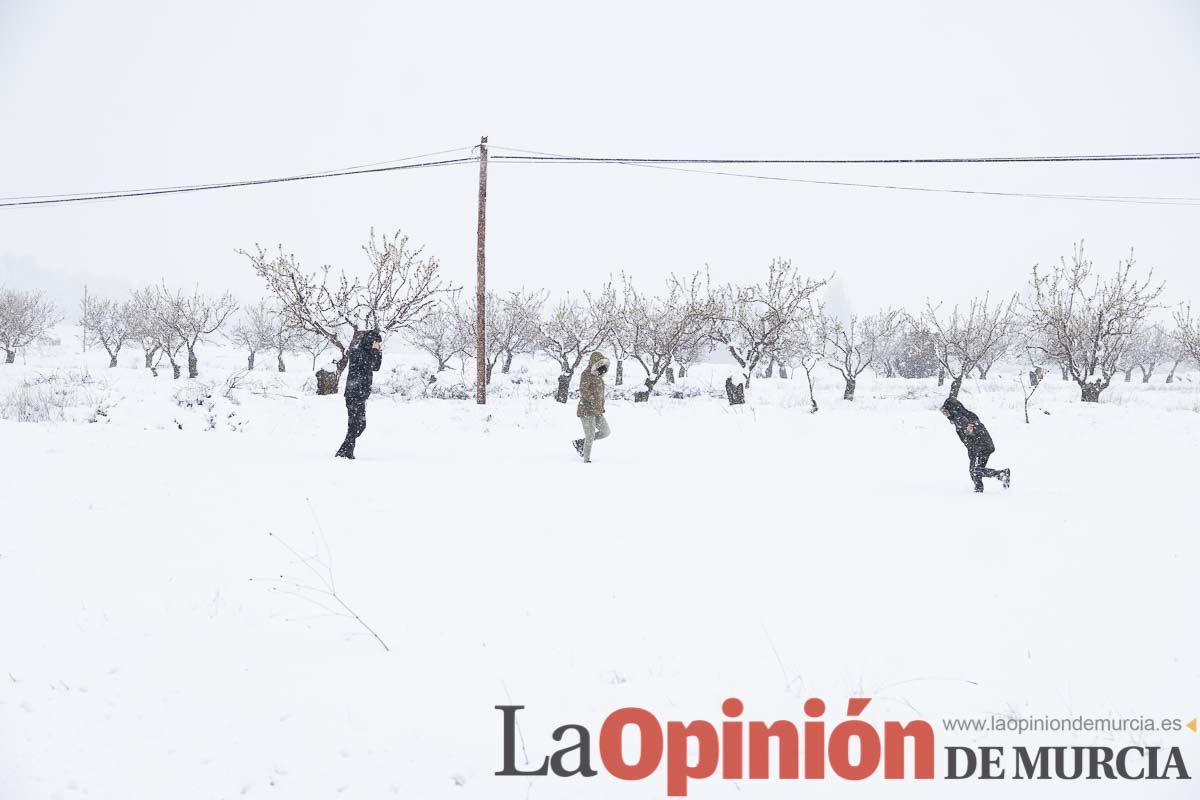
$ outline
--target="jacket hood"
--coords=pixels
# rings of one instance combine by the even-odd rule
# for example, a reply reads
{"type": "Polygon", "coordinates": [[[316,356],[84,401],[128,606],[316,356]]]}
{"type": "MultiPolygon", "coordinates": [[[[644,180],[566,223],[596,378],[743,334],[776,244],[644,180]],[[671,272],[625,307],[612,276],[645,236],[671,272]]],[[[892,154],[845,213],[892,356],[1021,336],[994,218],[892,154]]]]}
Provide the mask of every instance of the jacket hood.
{"type": "Polygon", "coordinates": [[[948,417],[952,422],[966,418],[972,418],[971,412],[957,399],[948,397],[941,406],[941,410],[947,413],[948,417]]]}
{"type": "Polygon", "coordinates": [[[374,343],[383,341],[379,331],[373,329],[360,332],[358,346],[362,349],[367,350],[371,349],[374,343]]]}
{"type": "Polygon", "coordinates": [[[941,409],[942,411],[946,411],[953,415],[962,413],[965,409],[961,402],[955,398],[949,397],[943,402],[941,409]]]}
{"type": "Polygon", "coordinates": [[[610,362],[601,352],[595,351],[590,355],[587,370],[594,373],[602,366],[606,368],[609,366],[610,362]]]}

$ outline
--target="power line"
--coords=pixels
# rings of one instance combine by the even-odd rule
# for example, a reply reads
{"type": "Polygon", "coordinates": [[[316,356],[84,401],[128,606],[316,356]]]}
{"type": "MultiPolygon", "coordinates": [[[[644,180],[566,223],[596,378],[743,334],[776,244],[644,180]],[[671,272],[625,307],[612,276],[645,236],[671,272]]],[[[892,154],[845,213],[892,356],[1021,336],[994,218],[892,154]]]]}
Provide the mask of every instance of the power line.
{"type": "MultiPolygon", "coordinates": [[[[664,162],[645,160],[623,160],[580,158],[515,148],[495,147],[496,149],[535,155],[540,158],[493,155],[492,160],[522,163],[573,164],[612,164],[689,173],[802,184],[902,191],[1036,199],[1050,199],[1131,204],[1191,206],[1200,205],[1200,197],[1128,195],[1096,195],[1076,193],[1052,193],[996,191],[883,183],[874,183],[816,179],[704,169],[675,165],[682,163],[694,163],[689,161],[664,162]]],[[[729,163],[784,163],[780,162],[749,162],[733,161],[729,163]]],[[[697,163],[719,163],[706,161],[697,163]]]]}
{"type": "Polygon", "coordinates": [[[475,163],[478,159],[472,156],[444,160],[360,169],[340,170],[282,177],[166,187],[115,192],[53,196],[43,199],[31,199],[0,202],[0,208],[57,205],[73,203],[190,193],[195,192],[322,179],[446,166],[465,163],[475,163]]]}
{"type": "MultiPolygon", "coordinates": [[[[759,158],[675,158],[538,154],[528,155],[496,156],[509,161],[545,162],[549,161],[568,162],[643,164],[772,165],[888,165],[911,164],[982,164],[1005,163],[1079,163],[1200,160],[1200,152],[1166,153],[1018,156],[942,157],[929,158],[821,159],[759,158]]],[[[515,150],[516,148],[497,148],[515,150]]]]}
{"type": "MultiPolygon", "coordinates": [[[[807,178],[706,169],[700,166],[735,165],[855,165],[1041,163],[1093,163],[1129,161],[1200,161],[1200,152],[1080,155],[954,157],[930,158],[844,159],[654,158],[568,155],[494,146],[494,150],[507,151],[492,155],[492,161],[515,163],[618,165],[777,182],[915,192],[1153,205],[1200,205],[1200,197],[1180,197],[1137,195],[1099,195],[1076,193],[1015,192],[807,178]]],[[[475,155],[412,163],[402,163],[474,149],[461,147],[421,155],[331,170],[278,177],[97,192],[0,198],[0,208],[27,207],[178,194],[427,168],[435,168],[479,161],[475,155]]]]}
{"type": "MultiPolygon", "coordinates": [[[[461,152],[470,152],[474,147],[469,145],[389,160],[331,168],[315,172],[302,173],[271,180],[296,179],[305,179],[329,176],[333,173],[360,170],[385,165],[396,164],[461,152]]],[[[186,184],[161,187],[146,187],[130,189],[116,189],[85,192],[0,197],[0,202],[60,198],[79,198],[121,194],[136,194],[165,189],[197,188],[214,184],[186,184]]]]}

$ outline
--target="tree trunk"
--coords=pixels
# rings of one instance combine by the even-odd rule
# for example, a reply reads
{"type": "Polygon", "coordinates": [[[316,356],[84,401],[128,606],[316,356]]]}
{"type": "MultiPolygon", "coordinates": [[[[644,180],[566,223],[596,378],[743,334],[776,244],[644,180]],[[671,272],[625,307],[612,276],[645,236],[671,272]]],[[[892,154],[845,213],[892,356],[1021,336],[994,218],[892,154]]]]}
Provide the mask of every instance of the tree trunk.
{"type": "Polygon", "coordinates": [[[1145,384],[1149,383],[1155,368],[1156,364],[1151,364],[1148,369],[1145,367],[1141,367],[1142,377],[1142,383],[1145,384]]]}
{"type": "Polygon", "coordinates": [[[944,384],[946,375],[944,369],[939,369],[937,376],[938,384],[937,382],[938,387],[942,387],[944,384]]]}
{"type": "Polygon", "coordinates": [[[494,361],[485,363],[485,385],[490,385],[492,379],[492,375],[495,363],[494,361]]]}
{"type": "Polygon", "coordinates": [[[117,355],[114,353],[110,353],[110,359],[109,368],[113,368],[117,367],[117,355]]]}
{"type": "Polygon", "coordinates": [[[1173,383],[1175,378],[1175,373],[1180,361],[1176,360],[1173,364],[1166,378],[1165,382],[1169,384],[1173,383]]]}
{"type": "Polygon", "coordinates": [[[153,369],[153,359],[157,352],[157,348],[149,351],[144,351],[144,364],[146,369],[153,369]]]}
{"type": "Polygon", "coordinates": [[[982,365],[977,365],[977,370],[979,374],[981,380],[986,380],[990,369],[990,365],[986,367],[982,365]]]}
{"type": "Polygon", "coordinates": [[[1081,401],[1084,402],[1098,403],[1102,389],[1102,385],[1098,382],[1085,382],[1081,384],[1081,401]]]}
{"type": "Polygon", "coordinates": [[[623,384],[623,361],[617,358],[615,369],[614,385],[619,386],[623,384]]]}
{"type": "MultiPolygon", "coordinates": [[[[254,370],[256,353],[253,350],[248,353],[247,365],[248,363],[247,369],[251,371],[254,370]]],[[[189,370],[190,368],[190,359],[189,361],[189,370]]]]}
{"type": "Polygon", "coordinates": [[[509,374],[513,359],[513,354],[510,350],[505,353],[505,358],[502,367],[502,374],[509,374]]]}
{"type": "Polygon", "coordinates": [[[1123,379],[1124,377],[1124,382],[1128,383],[1131,382],[1132,377],[1132,373],[1134,368],[1132,366],[1124,371],[1123,379]]]}
{"type": "Polygon", "coordinates": [[[685,365],[680,365],[678,373],[678,377],[683,378],[687,377],[687,371],[688,367],[685,365]]]}
{"type": "Polygon", "coordinates": [[[775,362],[772,358],[769,362],[765,372],[765,378],[772,378],[774,373],[775,362]]]}
{"type": "Polygon", "coordinates": [[[779,367],[779,374],[781,379],[788,379],[789,376],[786,365],[781,363],[779,367]]]}
{"type": "Polygon", "coordinates": [[[569,388],[572,377],[572,373],[564,373],[559,375],[557,389],[554,397],[555,401],[564,404],[568,402],[569,396],[569,388]]]}
{"type": "Polygon", "coordinates": [[[189,347],[187,360],[188,364],[188,372],[189,378],[195,378],[199,377],[198,366],[198,360],[193,349],[189,347]]]}
{"type": "Polygon", "coordinates": [[[178,380],[181,376],[181,367],[177,362],[172,362],[173,379],[178,380]]]}
{"type": "Polygon", "coordinates": [[[666,370],[664,374],[667,384],[670,385],[675,383],[675,373],[674,368],[669,366],[666,370]]]}
{"type": "Polygon", "coordinates": [[[856,378],[848,377],[845,380],[845,387],[843,397],[844,400],[853,401],[856,387],[856,378]]]}
{"type": "Polygon", "coordinates": [[[1065,381],[1069,379],[1070,375],[1069,374],[1069,368],[1064,365],[1061,369],[1061,379],[1065,381]]]}
{"type": "Polygon", "coordinates": [[[951,382],[949,393],[949,398],[957,398],[962,384],[962,376],[958,377],[955,377],[951,382]]]}
{"type": "Polygon", "coordinates": [[[10,364],[15,363],[16,351],[14,350],[10,350],[6,348],[5,351],[5,363],[10,364]]]}
{"type": "Polygon", "coordinates": [[[286,365],[283,358],[283,352],[281,351],[277,353],[277,366],[278,372],[286,372],[286,365]]]}

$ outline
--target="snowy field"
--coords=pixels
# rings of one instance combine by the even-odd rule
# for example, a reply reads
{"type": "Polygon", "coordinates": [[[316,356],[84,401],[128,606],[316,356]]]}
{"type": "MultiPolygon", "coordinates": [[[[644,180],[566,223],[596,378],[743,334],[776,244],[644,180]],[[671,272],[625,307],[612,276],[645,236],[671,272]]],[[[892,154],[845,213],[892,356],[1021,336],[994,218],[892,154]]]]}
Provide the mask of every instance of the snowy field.
{"type": "MultiPolygon", "coordinates": [[[[1013,367],[964,386],[962,400],[986,422],[998,446],[991,465],[1013,468],[1013,489],[972,494],[965,451],[937,409],[944,395],[931,381],[861,380],[857,402],[843,403],[835,376],[822,373],[819,413],[810,415],[804,379],[755,381],[741,409],[708,397],[608,403],[614,437],[596,444],[593,465],[582,465],[568,443],[579,434],[573,408],[514,389],[484,408],[465,401],[372,399],[357,462],[332,459],[346,422],[342,399],[307,394],[308,364],[295,357],[281,376],[268,356],[227,400],[222,389],[243,358],[234,352],[201,351],[202,378],[218,387],[210,406],[180,407],[174,394],[191,382],[150,377],[130,351],[112,371],[102,353],[82,355],[66,331],[63,344],[0,370],[0,401],[44,375],[88,376],[47,422],[0,422],[0,799],[437,798],[652,798],[665,796],[664,780],[497,778],[502,756],[499,704],[523,703],[522,732],[531,762],[553,751],[553,727],[575,721],[597,732],[604,715],[627,704],[650,708],[662,719],[721,719],[720,702],[734,694],[746,701],[746,719],[802,719],[803,699],[875,697],[867,717],[880,720],[997,714],[1192,717],[1200,710],[1196,454],[1200,449],[1200,382],[1114,384],[1099,406],[1080,406],[1077,388],[1052,376],[1034,398],[1027,426],[1013,367]],[[388,644],[388,652],[353,619],[313,606],[330,599],[271,579],[318,580],[278,539],[306,554],[325,553],[338,594],[388,644]]],[[[1192,782],[882,784],[869,782],[694,781],[689,797],[895,796],[1196,797],[1192,782]]],[[[1200,735],[1172,735],[1075,736],[1067,744],[1178,744],[1197,768],[1200,735]]],[[[726,368],[701,365],[689,382],[720,387],[726,368]]],[[[939,730],[939,747],[971,740],[939,730]]]]}

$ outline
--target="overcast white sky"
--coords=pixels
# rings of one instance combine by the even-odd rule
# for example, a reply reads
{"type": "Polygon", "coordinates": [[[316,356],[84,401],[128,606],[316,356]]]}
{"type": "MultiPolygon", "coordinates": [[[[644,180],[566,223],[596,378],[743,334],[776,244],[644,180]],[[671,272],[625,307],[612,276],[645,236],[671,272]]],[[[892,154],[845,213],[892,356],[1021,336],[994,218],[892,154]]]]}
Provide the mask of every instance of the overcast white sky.
{"type": "MultiPolygon", "coordinates": [[[[272,176],[392,159],[476,143],[485,132],[498,145],[566,153],[657,156],[866,157],[1200,151],[1200,2],[866,3],[593,3],[221,2],[0,0],[0,196],[87,191],[272,176]]],[[[838,273],[851,304],[862,309],[1020,288],[1032,264],[1065,256],[1079,237],[1107,270],[1131,247],[1168,282],[1169,301],[1200,298],[1200,206],[1148,206],[924,194],[769,182],[626,167],[496,164],[490,173],[489,272],[492,285],[578,288],[625,269],[651,285],[669,273],[710,266],[716,279],[755,279],[773,256],[789,257],[813,274],[838,273]]],[[[477,168],[464,166],[162,198],[0,211],[0,284],[44,287],[73,305],[84,282],[101,293],[161,279],[255,298],[261,289],[235,247],[282,243],[309,265],[359,266],[368,228],[404,229],[437,256],[456,283],[473,281],[477,168]]],[[[1200,163],[1160,162],[1134,164],[787,168],[773,172],[799,177],[1012,191],[1200,196],[1200,163]]]]}

